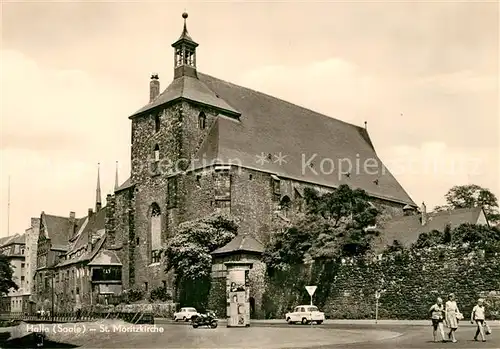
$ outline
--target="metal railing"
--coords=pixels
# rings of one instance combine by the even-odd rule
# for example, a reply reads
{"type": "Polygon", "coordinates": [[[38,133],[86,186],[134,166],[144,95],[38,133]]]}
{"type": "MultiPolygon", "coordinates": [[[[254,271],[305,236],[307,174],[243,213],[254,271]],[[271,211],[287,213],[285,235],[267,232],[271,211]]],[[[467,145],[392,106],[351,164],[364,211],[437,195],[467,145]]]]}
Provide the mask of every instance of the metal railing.
{"type": "Polygon", "coordinates": [[[87,312],[83,311],[79,314],[75,312],[61,312],[53,314],[37,314],[17,313],[13,312],[7,313],[0,313],[0,321],[14,321],[37,322],[55,322],[59,323],[74,322],[85,322],[103,319],[118,319],[135,324],[154,324],[154,316],[152,313],[138,312],[87,312]]]}

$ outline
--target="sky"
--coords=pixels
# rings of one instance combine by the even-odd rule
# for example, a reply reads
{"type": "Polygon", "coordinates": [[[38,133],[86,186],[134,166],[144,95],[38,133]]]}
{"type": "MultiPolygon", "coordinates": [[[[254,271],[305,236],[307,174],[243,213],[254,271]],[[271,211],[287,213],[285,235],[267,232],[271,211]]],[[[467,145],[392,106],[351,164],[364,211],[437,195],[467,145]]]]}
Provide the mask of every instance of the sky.
{"type": "Polygon", "coordinates": [[[86,216],[88,207],[94,207],[97,167],[100,162],[102,198],[112,192],[117,160],[120,182],[126,181],[130,168],[130,115],[147,103],[149,96],[149,78],[152,72],[159,73],[162,91],[173,79],[173,43],[181,34],[183,22],[181,15],[185,9],[189,15],[187,22],[191,37],[200,45],[197,50],[198,71],[266,93],[362,127],[364,121],[379,156],[418,205],[425,201],[428,208],[444,203],[444,195],[452,186],[473,183],[488,188],[500,198],[499,117],[499,2],[415,2],[259,2],[255,1],[213,2],[11,2],[3,0],[1,6],[1,123],[0,236],[22,232],[30,226],[30,217],[39,217],[41,212],[66,216],[73,210],[78,217],[86,216]],[[10,181],[10,213],[8,217],[9,177],[10,181]]]}

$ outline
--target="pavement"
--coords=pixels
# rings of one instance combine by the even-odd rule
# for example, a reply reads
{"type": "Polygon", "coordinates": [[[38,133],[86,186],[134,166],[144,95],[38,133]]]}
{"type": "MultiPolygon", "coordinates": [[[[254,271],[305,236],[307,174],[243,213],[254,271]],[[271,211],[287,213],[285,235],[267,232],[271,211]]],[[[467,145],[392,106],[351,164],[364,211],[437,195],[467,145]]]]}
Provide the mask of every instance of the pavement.
{"type": "MultiPolygon", "coordinates": [[[[252,320],[250,328],[227,328],[225,321],[221,321],[219,327],[215,329],[201,328],[195,329],[188,323],[174,323],[168,319],[156,319],[155,325],[132,325],[119,320],[106,320],[90,323],[44,324],[36,325],[22,324],[12,333],[20,337],[31,331],[43,331],[47,334],[46,348],[181,348],[214,349],[245,348],[294,349],[303,348],[326,349],[340,348],[351,349],[376,348],[380,349],[449,348],[500,348],[500,323],[490,323],[493,334],[487,337],[488,341],[484,343],[472,341],[476,327],[462,321],[457,332],[458,343],[432,343],[432,329],[428,321],[382,321],[378,323],[358,320],[328,320],[321,325],[290,325],[281,320],[252,320]]],[[[15,340],[9,345],[0,345],[2,348],[16,347],[15,340]]],[[[26,347],[26,344],[17,344],[17,347],[26,347]]]]}
{"type": "MultiPolygon", "coordinates": [[[[332,325],[336,324],[341,325],[381,325],[388,326],[392,325],[399,326],[430,326],[430,320],[380,320],[376,321],[373,319],[362,320],[338,319],[332,320],[325,320],[323,324],[326,325],[332,325]]],[[[251,319],[251,325],[271,325],[286,324],[285,319],[271,319],[261,320],[251,319]]],[[[183,322],[176,322],[168,318],[155,318],[155,323],[166,324],[180,324],[183,322]]],[[[500,320],[488,320],[487,322],[490,327],[495,328],[500,327],[500,320]]],[[[461,321],[459,326],[465,326],[476,327],[476,325],[472,324],[468,321],[461,321]]],[[[224,324],[228,321],[225,319],[220,319],[219,322],[224,324]]]]}

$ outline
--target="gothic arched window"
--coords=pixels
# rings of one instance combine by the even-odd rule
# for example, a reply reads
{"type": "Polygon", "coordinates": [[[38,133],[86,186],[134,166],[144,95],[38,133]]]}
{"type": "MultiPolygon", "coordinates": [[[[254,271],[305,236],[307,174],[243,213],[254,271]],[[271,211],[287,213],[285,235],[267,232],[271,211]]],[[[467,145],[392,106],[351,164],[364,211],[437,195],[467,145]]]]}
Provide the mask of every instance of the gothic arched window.
{"type": "Polygon", "coordinates": [[[280,201],[280,209],[284,214],[286,218],[288,215],[288,213],[291,207],[291,201],[289,197],[285,195],[280,201]]]}
{"type": "Polygon", "coordinates": [[[151,204],[150,223],[151,247],[151,263],[155,263],[160,262],[161,242],[161,211],[159,205],[155,203],[151,204]]]}
{"type": "Polygon", "coordinates": [[[205,129],[206,125],[206,116],[204,112],[201,112],[198,117],[198,121],[199,129],[205,129]]]}

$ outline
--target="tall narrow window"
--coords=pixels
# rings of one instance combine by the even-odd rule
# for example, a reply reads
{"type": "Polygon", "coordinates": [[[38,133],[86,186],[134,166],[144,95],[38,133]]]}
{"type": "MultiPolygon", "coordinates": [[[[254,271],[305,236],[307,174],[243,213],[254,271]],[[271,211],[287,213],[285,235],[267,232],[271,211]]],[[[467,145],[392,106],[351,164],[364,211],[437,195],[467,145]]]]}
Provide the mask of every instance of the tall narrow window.
{"type": "Polygon", "coordinates": [[[155,162],[159,162],[160,160],[160,149],[158,144],[156,144],[154,150],[154,160],[155,162]]]}
{"type": "Polygon", "coordinates": [[[271,175],[271,184],[272,188],[273,198],[275,201],[279,201],[280,200],[281,192],[281,185],[279,177],[278,177],[275,175],[271,175]]]}
{"type": "Polygon", "coordinates": [[[161,239],[161,211],[159,205],[154,202],[151,207],[150,227],[151,241],[151,262],[156,263],[160,261],[161,239]]]}
{"type": "Polygon", "coordinates": [[[231,205],[231,178],[229,170],[226,169],[222,170],[216,170],[214,174],[215,178],[215,208],[217,212],[222,213],[229,214],[231,205]]]}
{"type": "Polygon", "coordinates": [[[160,113],[156,113],[158,114],[155,114],[155,132],[159,132],[160,130],[160,113]]]}
{"type": "Polygon", "coordinates": [[[291,207],[291,201],[289,197],[290,196],[285,195],[281,200],[280,203],[280,207],[279,205],[280,211],[285,215],[283,216],[288,217],[289,211],[291,207]]]}
{"type": "Polygon", "coordinates": [[[168,179],[167,186],[167,208],[173,208],[177,206],[177,178],[175,177],[171,177],[168,179]]]}
{"type": "Polygon", "coordinates": [[[154,150],[154,159],[152,163],[151,174],[151,175],[155,175],[159,174],[158,169],[159,171],[160,152],[160,149],[158,144],[156,144],[154,150]]]}
{"type": "Polygon", "coordinates": [[[198,117],[199,129],[205,129],[206,125],[206,116],[204,112],[200,112],[199,116],[198,117]]]}

